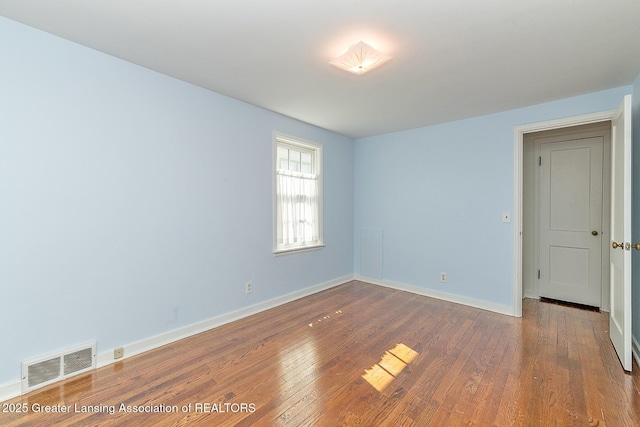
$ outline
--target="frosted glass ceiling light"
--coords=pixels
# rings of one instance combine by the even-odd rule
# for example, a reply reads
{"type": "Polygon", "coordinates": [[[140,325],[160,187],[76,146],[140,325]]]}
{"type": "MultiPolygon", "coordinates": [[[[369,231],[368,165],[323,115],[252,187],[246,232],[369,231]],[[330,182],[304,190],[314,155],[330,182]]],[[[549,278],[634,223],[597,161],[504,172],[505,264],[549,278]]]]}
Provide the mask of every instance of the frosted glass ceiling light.
{"type": "Polygon", "coordinates": [[[379,66],[388,61],[391,57],[381,53],[362,41],[353,45],[342,55],[329,63],[337,67],[349,72],[360,75],[374,68],[379,66]]]}

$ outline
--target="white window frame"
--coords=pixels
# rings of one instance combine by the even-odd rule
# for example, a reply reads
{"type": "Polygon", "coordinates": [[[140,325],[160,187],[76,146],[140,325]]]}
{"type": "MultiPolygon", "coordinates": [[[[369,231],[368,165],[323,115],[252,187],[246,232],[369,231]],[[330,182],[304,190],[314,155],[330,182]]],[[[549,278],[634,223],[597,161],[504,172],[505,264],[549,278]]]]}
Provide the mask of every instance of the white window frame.
{"type": "Polygon", "coordinates": [[[278,132],[273,132],[272,159],[273,195],[273,251],[274,255],[278,255],[318,249],[324,247],[323,238],[323,174],[322,145],[283,134],[278,132]],[[277,150],[278,146],[284,146],[299,150],[303,152],[309,152],[313,153],[313,172],[317,177],[317,207],[318,239],[313,242],[294,244],[280,244],[277,238],[281,235],[280,228],[282,223],[278,209],[278,179],[277,150]]]}

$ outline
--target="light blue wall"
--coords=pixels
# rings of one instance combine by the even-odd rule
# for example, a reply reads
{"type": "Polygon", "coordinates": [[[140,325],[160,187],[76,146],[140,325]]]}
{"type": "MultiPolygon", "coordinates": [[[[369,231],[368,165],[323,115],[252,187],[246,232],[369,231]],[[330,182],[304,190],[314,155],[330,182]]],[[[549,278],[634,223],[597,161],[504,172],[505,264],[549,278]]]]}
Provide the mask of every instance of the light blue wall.
{"type": "Polygon", "coordinates": [[[2,18],[0,20],[0,322],[2,329],[0,360],[0,384],[19,379],[20,361],[95,339],[100,352],[353,273],[353,142],[349,138],[204,90],[2,18]],[[276,130],[324,145],[324,225],[325,249],[278,257],[272,256],[272,133],[276,130]],[[248,297],[244,291],[245,280],[253,280],[254,292],[248,297]]]}
{"type": "MultiPolygon", "coordinates": [[[[632,103],[632,111],[633,117],[632,124],[633,146],[633,191],[632,222],[632,239],[634,244],[640,242],[640,73],[633,84],[632,103]]],[[[633,335],[636,341],[640,343],[640,252],[633,250],[632,255],[632,327],[633,335]]]]}
{"type": "Polygon", "coordinates": [[[514,126],[615,109],[632,87],[628,86],[610,90],[506,112],[407,131],[355,140],[355,206],[354,271],[360,275],[362,261],[369,265],[371,260],[361,260],[361,231],[382,230],[382,255],[375,258],[382,260],[381,272],[384,280],[417,286],[507,306],[513,306],[514,242],[513,223],[502,223],[502,212],[514,212],[514,126]],[[447,284],[440,283],[440,272],[447,272],[447,284]]]}
{"type": "MultiPolygon", "coordinates": [[[[502,211],[513,211],[514,166],[513,153],[514,126],[616,108],[624,94],[634,93],[635,165],[640,164],[640,75],[634,85],[517,110],[413,130],[357,140],[350,139],[193,86],[0,18],[0,292],[0,322],[4,330],[0,355],[0,384],[18,379],[20,361],[96,338],[100,352],[355,272],[361,274],[361,229],[369,238],[367,271],[381,278],[510,306],[512,301],[513,259],[513,225],[501,222],[502,211]],[[324,144],[325,161],[324,190],[325,249],[295,255],[272,257],[271,134],[274,130],[324,144]],[[244,293],[244,281],[254,280],[254,293],[248,298],[244,293]],[[439,272],[448,272],[448,284],[439,284],[439,272]]],[[[634,307],[640,306],[640,267],[635,256],[634,307]]],[[[640,167],[634,173],[635,194],[640,194],[640,167]]],[[[634,316],[634,336],[640,336],[640,316],[634,316]]],[[[635,241],[640,240],[639,221],[635,222],[635,241]]]]}

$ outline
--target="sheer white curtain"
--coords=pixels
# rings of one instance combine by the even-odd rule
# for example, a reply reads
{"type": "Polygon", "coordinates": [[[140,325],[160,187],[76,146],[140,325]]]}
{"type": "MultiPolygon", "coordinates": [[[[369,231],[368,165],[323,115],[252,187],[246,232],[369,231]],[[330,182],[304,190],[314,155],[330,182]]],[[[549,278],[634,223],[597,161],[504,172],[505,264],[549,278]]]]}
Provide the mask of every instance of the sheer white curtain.
{"type": "Polygon", "coordinates": [[[278,227],[278,245],[284,248],[289,245],[313,244],[319,242],[318,209],[318,175],[278,169],[276,173],[277,189],[277,207],[280,220],[278,227]]]}

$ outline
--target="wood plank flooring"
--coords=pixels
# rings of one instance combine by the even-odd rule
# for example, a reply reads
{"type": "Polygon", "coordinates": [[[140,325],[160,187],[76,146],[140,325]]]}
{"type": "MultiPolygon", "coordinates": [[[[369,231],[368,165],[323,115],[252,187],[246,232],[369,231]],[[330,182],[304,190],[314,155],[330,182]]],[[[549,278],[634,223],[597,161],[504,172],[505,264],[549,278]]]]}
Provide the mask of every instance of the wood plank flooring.
{"type": "Polygon", "coordinates": [[[607,314],[526,299],[520,319],[354,281],[120,362],[0,404],[0,410],[23,405],[28,413],[0,412],[1,426],[320,426],[610,426],[615,427],[640,426],[640,376],[637,364],[632,375],[623,372],[608,337],[607,314]],[[69,408],[70,413],[45,413],[45,409],[69,408]],[[125,412],[159,410],[164,412],[125,412]]]}

